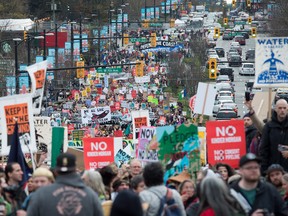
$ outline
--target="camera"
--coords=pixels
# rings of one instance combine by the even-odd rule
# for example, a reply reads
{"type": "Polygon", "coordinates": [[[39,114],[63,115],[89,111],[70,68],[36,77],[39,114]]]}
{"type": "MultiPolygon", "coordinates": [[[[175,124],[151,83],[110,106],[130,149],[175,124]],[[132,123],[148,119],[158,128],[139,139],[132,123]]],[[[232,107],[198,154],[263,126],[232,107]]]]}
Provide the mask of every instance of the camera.
{"type": "Polygon", "coordinates": [[[3,188],[3,190],[5,193],[9,193],[12,199],[17,198],[19,194],[21,191],[21,187],[16,185],[11,185],[13,186],[8,186],[3,188]]]}

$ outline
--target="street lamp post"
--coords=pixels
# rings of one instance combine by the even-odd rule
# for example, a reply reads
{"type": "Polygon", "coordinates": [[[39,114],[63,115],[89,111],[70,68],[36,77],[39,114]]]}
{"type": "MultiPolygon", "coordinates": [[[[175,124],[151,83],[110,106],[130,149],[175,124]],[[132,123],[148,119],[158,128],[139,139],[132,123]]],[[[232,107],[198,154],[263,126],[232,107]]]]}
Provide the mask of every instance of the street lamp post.
{"type": "Polygon", "coordinates": [[[44,40],[43,50],[44,48],[43,53],[43,60],[46,60],[46,31],[44,28],[43,32],[44,40]]]}
{"type": "Polygon", "coordinates": [[[19,38],[15,38],[13,39],[14,43],[14,45],[15,53],[14,51],[15,57],[15,70],[16,84],[15,86],[16,94],[19,94],[20,93],[19,82],[19,78],[20,74],[18,68],[18,45],[20,44],[17,42],[22,40],[19,38]]]}

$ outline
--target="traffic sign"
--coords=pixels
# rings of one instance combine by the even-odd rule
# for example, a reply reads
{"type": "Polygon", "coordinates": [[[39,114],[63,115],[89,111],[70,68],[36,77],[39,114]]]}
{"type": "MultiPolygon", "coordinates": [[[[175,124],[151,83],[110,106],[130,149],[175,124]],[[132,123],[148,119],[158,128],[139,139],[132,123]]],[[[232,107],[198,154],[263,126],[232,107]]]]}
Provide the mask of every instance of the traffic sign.
{"type": "Polygon", "coordinates": [[[121,73],[122,72],[122,68],[98,68],[97,71],[97,73],[121,73]]]}
{"type": "Polygon", "coordinates": [[[152,27],[162,27],[164,25],[161,23],[150,23],[149,26],[152,27]]]}
{"type": "Polygon", "coordinates": [[[135,43],[137,42],[144,43],[148,42],[148,39],[146,38],[132,38],[131,37],[130,42],[135,43]]]}

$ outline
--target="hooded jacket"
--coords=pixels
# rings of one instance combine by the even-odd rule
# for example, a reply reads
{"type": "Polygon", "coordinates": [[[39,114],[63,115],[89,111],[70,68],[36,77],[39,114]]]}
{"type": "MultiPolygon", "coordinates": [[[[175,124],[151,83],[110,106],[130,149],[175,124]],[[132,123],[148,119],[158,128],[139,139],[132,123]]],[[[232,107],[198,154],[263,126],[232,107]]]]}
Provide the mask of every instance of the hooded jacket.
{"type": "Polygon", "coordinates": [[[274,111],[272,115],[272,119],[265,125],[263,130],[260,148],[260,156],[262,160],[261,166],[261,170],[263,174],[268,168],[271,164],[279,164],[283,167],[285,171],[288,171],[288,159],[285,159],[282,155],[280,151],[278,151],[278,146],[279,144],[288,146],[288,119],[287,115],[286,118],[283,122],[279,122],[277,118],[277,113],[274,111]]]}
{"type": "MultiPolygon", "coordinates": [[[[250,210],[249,215],[253,215],[251,214],[258,209],[267,209],[270,213],[274,213],[275,216],[287,216],[288,214],[288,209],[284,202],[282,198],[276,189],[272,184],[265,182],[259,181],[259,182],[256,189],[256,195],[254,203],[253,203],[251,211],[250,210]]],[[[235,191],[239,193],[244,197],[245,197],[241,192],[240,185],[239,187],[239,182],[241,179],[237,181],[236,181],[229,187],[235,190],[235,191]]]]}
{"type": "MultiPolygon", "coordinates": [[[[167,190],[167,189],[164,185],[160,185],[158,186],[154,186],[149,188],[145,190],[140,193],[140,198],[143,204],[144,203],[148,203],[149,205],[148,210],[147,208],[146,216],[156,216],[160,207],[161,200],[159,199],[161,198],[165,196],[166,196],[167,190]]],[[[175,190],[171,189],[173,198],[180,209],[181,213],[181,216],[186,216],[186,214],[182,200],[180,194],[175,190]]]]}
{"type": "Polygon", "coordinates": [[[70,173],[72,174],[61,175],[57,176],[56,181],[54,184],[40,188],[35,192],[31,198],[27,211],[27,215],[32,216],[61,216],[65,215],[82,216],[103,216],[102,208],[99,200],[95,192],[84,184],[80,177],[77,173],[70,173]]]}

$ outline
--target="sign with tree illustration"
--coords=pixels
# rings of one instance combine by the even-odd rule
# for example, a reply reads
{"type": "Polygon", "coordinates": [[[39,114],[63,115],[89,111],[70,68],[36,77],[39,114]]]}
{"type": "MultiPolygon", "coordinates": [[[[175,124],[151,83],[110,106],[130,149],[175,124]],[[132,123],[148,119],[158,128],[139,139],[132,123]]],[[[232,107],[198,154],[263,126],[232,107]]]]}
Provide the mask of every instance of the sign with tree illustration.
{"type": "Polygon", "coordinates": [[[187,125],[183,124],[178,126],[171,126],[157,127],[156,132],[157,136],[157,140],[159,144],[158,157],[161,162],[165,165],[165,170],[164,181],[166,182],[170,177],[180,173],[184,170],[188,170],[192,174],[200,169],[200,152],[199,150],[200,144],[198,136],[198,130],[196,126],[191,124],[187,125]]]}

